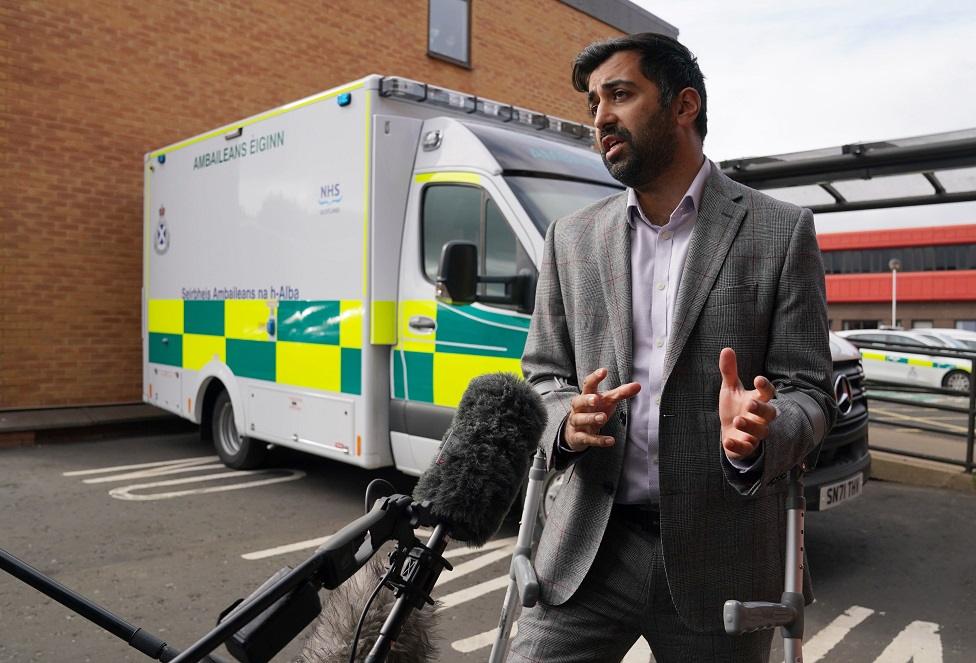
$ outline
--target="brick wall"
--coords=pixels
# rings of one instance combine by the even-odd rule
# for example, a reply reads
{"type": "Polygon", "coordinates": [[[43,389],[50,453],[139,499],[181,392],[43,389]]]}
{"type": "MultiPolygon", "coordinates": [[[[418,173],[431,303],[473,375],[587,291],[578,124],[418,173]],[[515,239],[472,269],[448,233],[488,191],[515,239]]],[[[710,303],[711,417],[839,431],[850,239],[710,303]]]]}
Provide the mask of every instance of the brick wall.
{"type": "Polygon", "coordinates": [[[426,56],[427,0],[380,0],[223,2],[215,0],[187,0],[162,3],[52,0],[0,3],[0,269],[0,409],[139,401],[141,388],[140,311],[143,153],[371,73],[399,74],[585,122],[583,99],[569,85],[569,63],[583,45],[621,32],[555,0],[527,2],[472,1],[470,70],[426,56]]]}

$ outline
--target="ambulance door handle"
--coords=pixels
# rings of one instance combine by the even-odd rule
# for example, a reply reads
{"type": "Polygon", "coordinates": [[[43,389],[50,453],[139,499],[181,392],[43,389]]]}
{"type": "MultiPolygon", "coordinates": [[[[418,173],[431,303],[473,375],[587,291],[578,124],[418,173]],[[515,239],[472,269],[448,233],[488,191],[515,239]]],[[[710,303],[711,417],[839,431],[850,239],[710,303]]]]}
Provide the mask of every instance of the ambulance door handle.
{"type": "Polygon", "coordinates": [[[408,325],[411,329],[422,333],[430,333],[436,330],[436,323],[432,318],[425,316],[414,316],[410,318],[408,325]]]}

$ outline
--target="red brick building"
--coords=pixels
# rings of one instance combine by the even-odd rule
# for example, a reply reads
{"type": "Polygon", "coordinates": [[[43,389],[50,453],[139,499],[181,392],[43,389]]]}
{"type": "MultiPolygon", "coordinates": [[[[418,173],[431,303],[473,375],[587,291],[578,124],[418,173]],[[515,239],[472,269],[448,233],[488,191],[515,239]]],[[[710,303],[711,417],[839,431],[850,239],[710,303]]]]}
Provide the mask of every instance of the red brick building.
{"type": "Polygon", "coordinates": [[[332,2],[114,2],[80,3],[52,0],[46,2],[4,3],[0,11],[0,140],[4,155],[0,167],[0,410],[139,402],[141,381],[142,160],[148,151],[372,73],[401,75],[581,121],[586,119],[583,100],[569,85],[570,63],[580,48],[591,41],[630,32],[653,31],[676,35],[678,30],[625,0],[544,0],[512,3],[499,0],[344,0],[332,2]]]}

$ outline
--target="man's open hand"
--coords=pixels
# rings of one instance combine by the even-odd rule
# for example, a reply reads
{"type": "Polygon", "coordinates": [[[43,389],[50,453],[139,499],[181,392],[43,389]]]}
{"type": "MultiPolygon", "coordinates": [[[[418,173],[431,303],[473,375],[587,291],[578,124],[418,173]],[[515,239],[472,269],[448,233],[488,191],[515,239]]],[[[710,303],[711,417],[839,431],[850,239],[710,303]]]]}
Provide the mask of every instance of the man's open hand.
{"type": "Polygon", "coordinates": [[[719,367],[722,377],[722,384],[719,396],[719,408],[722,445],[727,457],[731,460],[745,460],[756,453],[760,444],[768,435],[768,426],[777,417],[777,409],[768,403],[775,397],[775,390],[771,382],[763,376],[756,376],[753,382],[756,390],[746,390],[738,377],[735,351],[727,347],[720,352],[719,367]]]}
{"type": "Polygon", "coordinates": [[[614,445],[614,437],[600,435],[600,430],[614,413],[618,402],[632,397],[640,391],[640,384],[635,382],[625,384],[605,392],[599,392],[597,388],[599,384],[607,375],[607,368],[599,368],[584,379],[581,394],[573,398],[570,404],[571,409],[564,429],[563,436],[564,444],[574,451],[581,451],[591,446],[608,447],[614,445]]]}

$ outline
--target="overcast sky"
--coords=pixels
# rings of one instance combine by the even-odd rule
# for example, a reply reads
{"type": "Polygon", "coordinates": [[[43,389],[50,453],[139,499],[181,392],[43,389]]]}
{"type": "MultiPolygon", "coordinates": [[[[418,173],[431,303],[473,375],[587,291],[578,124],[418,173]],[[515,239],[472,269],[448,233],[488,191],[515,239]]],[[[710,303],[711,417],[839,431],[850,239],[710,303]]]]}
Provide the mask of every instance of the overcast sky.
{"type": "MultiPolygon", "coordinates": [[[[707,81],[709,129],[704,151],[713,161],[837,146],[848,143],[892,139],[976,127],[976,6],[971,1],[883,0],[876,2],[846,0],[635,0],[637,4],[679,28],[679,39],[695,53],[707,81]]],[[[817,215],[817,225],[820,232],[873,228],[976,222],[976,203],[817,215]]]]}

